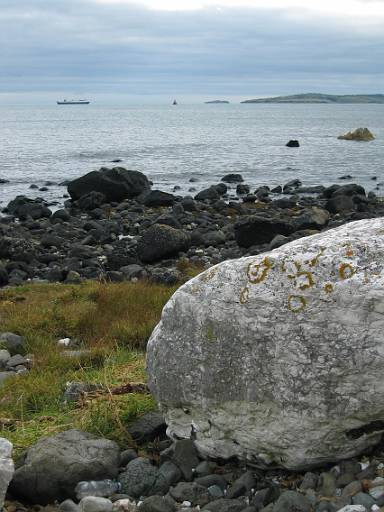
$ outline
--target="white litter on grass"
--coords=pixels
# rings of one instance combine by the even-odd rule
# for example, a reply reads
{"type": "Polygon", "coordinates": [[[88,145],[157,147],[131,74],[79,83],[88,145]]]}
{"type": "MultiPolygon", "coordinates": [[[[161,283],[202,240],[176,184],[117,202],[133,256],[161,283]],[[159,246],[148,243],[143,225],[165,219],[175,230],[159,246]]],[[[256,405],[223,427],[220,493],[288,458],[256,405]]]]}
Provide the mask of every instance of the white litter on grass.
{"type": "Polygon", "coordinates": [[[68,346],[69,346],[71,342],[71,338],[62,338],[64,339],[59,339],[57,342],[58,345],[67,347],[68,346]]]}

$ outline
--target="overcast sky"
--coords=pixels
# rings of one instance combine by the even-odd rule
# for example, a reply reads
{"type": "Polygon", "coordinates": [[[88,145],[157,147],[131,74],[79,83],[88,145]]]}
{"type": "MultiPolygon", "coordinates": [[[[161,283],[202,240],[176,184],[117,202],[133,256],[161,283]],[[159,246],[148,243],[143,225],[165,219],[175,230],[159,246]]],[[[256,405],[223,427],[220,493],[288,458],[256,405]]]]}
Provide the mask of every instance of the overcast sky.
{"type": "Polygon", "coordinates": [[[261,96],[313,91],[331,93],[384,92],[384,0],[138,0],[134,2],[126,0],[0,0],[0,101],[42,101],[46,99],[77,96],[110,101],[167,101],[171,98],[187,101],[216,98],[241,99],[261,96]]]}

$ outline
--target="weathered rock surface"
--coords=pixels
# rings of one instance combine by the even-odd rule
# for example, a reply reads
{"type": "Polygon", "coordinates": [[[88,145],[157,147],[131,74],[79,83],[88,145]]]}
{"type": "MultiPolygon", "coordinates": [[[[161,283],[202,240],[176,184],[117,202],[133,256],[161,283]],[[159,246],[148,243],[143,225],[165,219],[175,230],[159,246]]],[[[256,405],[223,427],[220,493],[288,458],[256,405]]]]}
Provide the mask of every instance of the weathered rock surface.
{"type": "Polygon", "coordinates": [[[370,141],[375,139],[374,135],[372,134],[368,128],[357,128],[356,130],[348,132],[348,133],[339,136],[338,139],[345,140],[366,141],[370,141]]]}
{"type": "Polygon", "coordinates": [[[5,496],[8,488],[9,482],[11,481],[14,471],[14,466],[13,461],[11,456],[12,452],[12,444],[8,440],[4,438],[0,438],[0,510],[2,510],[3,505],[5,496]]]}
{"type": "Polygon", "coordinates": [[[62,501],[66,499],[75,497],[74,489],[78,482],[84,480],[100,480],[106,478],[116,478],[118,471],[120,450],[116,443],[78,430],[72,429],[47,438],[42,438],[25,453],[23,460],[19,463],[10,486],[11,491],[14,496],[23,498],[32,503],[46,504],[58,500],[62,501]]]}
{"type": "Polygon", "coordinates": [[[384,430],[383,335],[384,315],[384,218],[356,222],[287,244],[271,252],[221,263],[196,277],[179,289],[164,308],[162,319],[149,340],[147,361],[149,385],[167,419],[169,435],[179,438],[194,438],[197,447],[203,455],[228,458],[232,456],[294,468],[351,457],[378,443],[384,430]]]}
{"type": "Polygon", "coordinates": [[[181,251],[188,249],[190,242],[189,236],[181,230],[173,228],[169,226],[160,224],[155,224],[146,231],[138,244],[138,255],[141,261],[146,262],[151,262],[159,260],[164,257],[176,254],[181,251]]]}

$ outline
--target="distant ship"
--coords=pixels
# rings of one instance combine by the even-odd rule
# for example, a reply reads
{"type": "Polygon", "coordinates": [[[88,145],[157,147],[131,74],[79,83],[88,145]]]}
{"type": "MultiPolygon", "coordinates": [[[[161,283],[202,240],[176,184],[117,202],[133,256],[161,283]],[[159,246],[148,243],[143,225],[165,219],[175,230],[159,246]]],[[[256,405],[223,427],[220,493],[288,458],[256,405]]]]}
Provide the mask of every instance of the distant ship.
{"type": "Polygon", "coordinates": [[[87,105],[91,102],[90,101],[82,99],[76,100],[68,100],[64,99],[63,101],[57,101],[57,104],[60,105],[87,105]]]}
{"type": "Polygon", "coordinates": [[[176,98],[173,102],[173,105],[177,105],[178,104],[176,100],[176,98]]]}

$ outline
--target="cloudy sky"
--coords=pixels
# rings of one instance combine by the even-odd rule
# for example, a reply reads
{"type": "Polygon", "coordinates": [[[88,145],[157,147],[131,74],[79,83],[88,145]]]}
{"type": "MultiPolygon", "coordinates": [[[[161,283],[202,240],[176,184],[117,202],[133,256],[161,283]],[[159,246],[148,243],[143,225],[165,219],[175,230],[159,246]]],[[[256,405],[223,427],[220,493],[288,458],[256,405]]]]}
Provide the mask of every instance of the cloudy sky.
{"type": "Polygon", "coordinates": [[[166,101],[174,97],[186,101],[216,98],[241,99],[253,97],[313,91],[331,93],[384,92],[384,0],[99,0],[0,0],[0,101],[49,101],[53,98],[77,96],[101,99],[105,101],[150,102],[166,101]]]}

